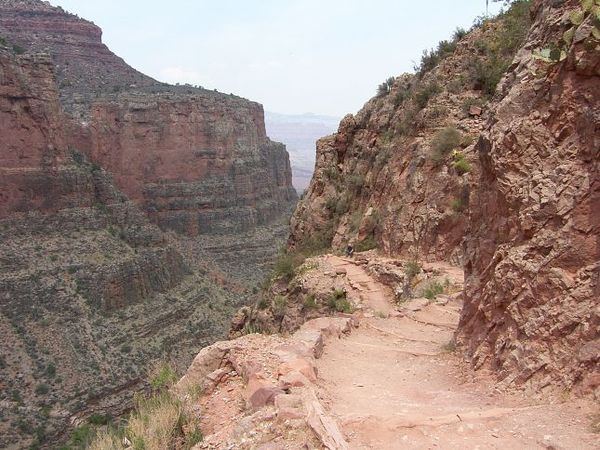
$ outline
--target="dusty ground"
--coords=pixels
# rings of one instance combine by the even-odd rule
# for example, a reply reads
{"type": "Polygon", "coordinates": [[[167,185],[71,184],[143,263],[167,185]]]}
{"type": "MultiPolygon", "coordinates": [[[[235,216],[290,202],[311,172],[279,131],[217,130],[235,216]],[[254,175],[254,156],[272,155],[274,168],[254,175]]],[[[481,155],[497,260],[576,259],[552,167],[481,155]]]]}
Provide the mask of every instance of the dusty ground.
{"type": "MultiPolygon", "coordinates": [[[[319,376],[319,396],[339,425],[351,449],[389,449],[424,448],[461,449],[600,449],[600,436],[591,432],[590,417],[597,409],[597,405],[575,400],[554,404],[532,400],[517,392],[501,392],[495,389],[491,378],[482,373],[473,374],[453,351],[452,336],[458,322],[461,305],[456,296],[433,302],[417,299],[402,305],[398,316],[396,306],[389,301],[390,293],[361,267],[339,257],[331,256],[327,259],[334,267],[345,269],[349,283],[359,294],[365,307],[359,329],[343,339],[333,341],[326,346],[324,356],[317,361],[319,376]]],[[[439,264],[436,268],[443,271],[454,281],[463,282],[460,270],[439,264]]]]}

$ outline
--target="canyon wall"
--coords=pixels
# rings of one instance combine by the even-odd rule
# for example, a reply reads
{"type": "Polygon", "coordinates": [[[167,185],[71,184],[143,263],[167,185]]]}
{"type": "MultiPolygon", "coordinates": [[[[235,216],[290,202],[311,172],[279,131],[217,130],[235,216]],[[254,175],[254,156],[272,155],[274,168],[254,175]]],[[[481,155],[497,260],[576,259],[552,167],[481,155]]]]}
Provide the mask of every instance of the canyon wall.
{"type": "Polygon", "coordinates": [[[451,41],[442,41],[436,49],[425,53],[417,73],[387,80],[359,113],[343,119],[337,133],[318,142],[316,171],[307,193],[295,211],[291,224],[290,249],[305,252],[332,247],[339,249],[352,241],[358,250],[377,248],[382,252],[414,261],[444,260],[462,264],[465,269],[465,305],[456,339],[475,367],[491,368],[505,385],[527,386],[539,394],[543,388],[597,393],[600,382],[599,260],[600,210],[598,175],[599,164],[600,26],[597,3],[575,1],[514,1],[508,10],[495,19],[484,20],[467,33],[457,32],[451,41]]]}
{"type": "Polygon", "coordinates": [[[101,41],[102,32],[96,25],[39,0],[3,0],[0,4],[0,35],[25,51],[49,51],[54,62],[61,103],[69,123],[65,135],[70,149],[82,154],[111,173],[119,189],[146,211],[151,219],[163,228],[190,235],[247,231],[257,226],[272,223],[287,213],[298,198],[291,184],[291,170],[285,146],[270,141],[266,135],[263,109],[260,104],[237,97],[190,86],[170,86],[139,73],[110,51],[101,41]]]}
{"type": "Polygon", "coordinates": [[[6,47],[0,47],[0,125],[3,137],[0,149],[0,327],[4,343],[0,350],[0,401],[4,415],[0,425],[0,447],[9,449],[42,444],[47,446],[63,438],[72,425],[93,412],[117,416],[131,407],[131,391],[146,387],[147,372],[157,360],[167,359],[184,368],[198,349],[224,334],[229,319],[244,293],[225,291],[208,270],[194,267],[194,259],[184,256],[135,204],[116,188],[109,174],[83,156],[67,150],[63,116],[60,107],[51,58],[42,54],[16,55],[6,47]]]}
{"type": "Polygon", "coordinates": [[[65,440],[72,429],[94,414],[118,417],[131,407],[133,392],[148,388],[148,372],[161,360],[185,369],[199,349],[224,336],[234,311],[248,301],[252,290],[270,269],[270,262],[286,238],[286,217],[297,197],[292,187],[288,155],[283,145],[270,141],[266,135],[262,105],[237,97],[188,86],[167,86],[129,67],[103,44],[99,27],[40,0],[0,0],[0,331],[6,343],[0,350],[0,405],[4,414],[0,426],[0,447],[13,449],[39,445],[49,447],[65,440]]]}
{"type": "Polygon", "coordinates": [[[583,11],[578,1],[540,2],[534,4],[535,21],[526,42],[501,86],[503,97],[493,108],[493,117],[480,137],[477,149],[482,170],[471,199],[469,232],[465,247],[466,291],[459,336],[475,366],[491,366],[506,384],[527,382],[538,390],[557,385],[570,391],[575,386],[589,392],[600,387],[600,179],[600,34],[592,34],[600,28],[592,13],[583,11]],[[531,50],[548,48],[557,42],[563,47],[555,62],[537,57],[531,50]],[[573,38],[563,43],[564,33],[572,28],[573,38]],[[574,14],[581,14],[581,22],[573,23],[574,14]]]}

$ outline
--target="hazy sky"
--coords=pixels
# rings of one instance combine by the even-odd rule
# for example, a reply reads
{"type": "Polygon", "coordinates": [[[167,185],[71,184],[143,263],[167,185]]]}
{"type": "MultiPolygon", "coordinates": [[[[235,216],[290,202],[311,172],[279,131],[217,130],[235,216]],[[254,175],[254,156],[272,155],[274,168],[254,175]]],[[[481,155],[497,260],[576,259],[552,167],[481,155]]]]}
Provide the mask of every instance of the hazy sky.
{"type": "Polygon", "coordinates": [[[341,116],[349,112],[356,112],[375,92],[376,86],[388,76],[410,71],[423,50],[450,36],[457,26],[468,28],[476,17],[485,13],[485,0],[434,0],[418,1],[396,0],[130,0],[50,0],[54,4],[94,22],[104,30],[103,41],[116,53],[137,69],[161,81],[197,84],[226,93],[233,93],[263,103],[265,109],[283,113],[301,113],[308,112],[341,116]]]}

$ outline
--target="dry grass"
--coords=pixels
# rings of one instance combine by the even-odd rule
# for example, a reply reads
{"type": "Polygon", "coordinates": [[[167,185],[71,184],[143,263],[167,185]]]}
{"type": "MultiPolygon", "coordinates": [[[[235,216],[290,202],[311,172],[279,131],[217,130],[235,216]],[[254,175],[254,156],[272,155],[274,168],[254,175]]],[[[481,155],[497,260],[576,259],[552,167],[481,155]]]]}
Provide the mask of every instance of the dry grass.
{"type": "Polygon", "coordinates": [[[172,447],[173,443],[182,433],[182,425],[184,418],[181,402],[172,395],[168,393],[164,393],[150,398],[139,396],[136,400],[136,409],[130,418],[125,433],[132,444],[135,450],[160,450],[172,447]]]}
{"type": "Polygon", "coordinates": [[[108,431],[104,431],[97,434],[95,438],[88,448],[88,450],[114,450],[122,448],[121,441],[113,432],[108,431]]]}

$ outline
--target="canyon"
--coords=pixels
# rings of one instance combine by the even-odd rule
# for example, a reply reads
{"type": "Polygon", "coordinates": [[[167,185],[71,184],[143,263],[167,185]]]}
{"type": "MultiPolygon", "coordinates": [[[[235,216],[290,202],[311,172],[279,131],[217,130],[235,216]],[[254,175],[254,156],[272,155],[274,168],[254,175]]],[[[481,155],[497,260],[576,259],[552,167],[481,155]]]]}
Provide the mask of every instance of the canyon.
{"type": "Polygon", "coordinates": [[[291,170],[286,147],[267,138],[262,105],[234,96],[187,86],[171,86],[155,81],[130,67],[103,44],[99,27],[40,0],[1,0],[0,5],[0,259],[0,326],[5,343],[0,351],[1,406],[0,441],[1,448],[48,447],[66,439],[73,425],[92,415],[117,418],[132,407],[132,393],[148,389],[147,371],[164,360],[183,370],[198,350],[226,334],[229,321],[236,309],[249,302],[286,237],[286,218],[298,197],[291,183],[291,170]]]}
{"type": "Polygon", "coordinates": [[[588,0],[514,0],[496,18],[485,17],[424,53],[414,72],[386,79],[358,114],[343,117],[336,132],[317,141],[315,171],[286,228],[285,219],[297,200],[285,147],[268,139],[262,107],[252,101],[188,86],[166,86],[130,68],[101,43],[101,31],[94,25],[38,0],[0,0],[0,129],[4,138],[0,160],[0,329],[8,344],[0,353],[0,445],[8,448],[43,447],[61,441],[71,448],[281,449],[416,448],[597,448],[600,425],[600,182],[600,3],[588,0]],[[120,416],[131,410],[128,420],[113,428],[97,417],[120,416]]]}

